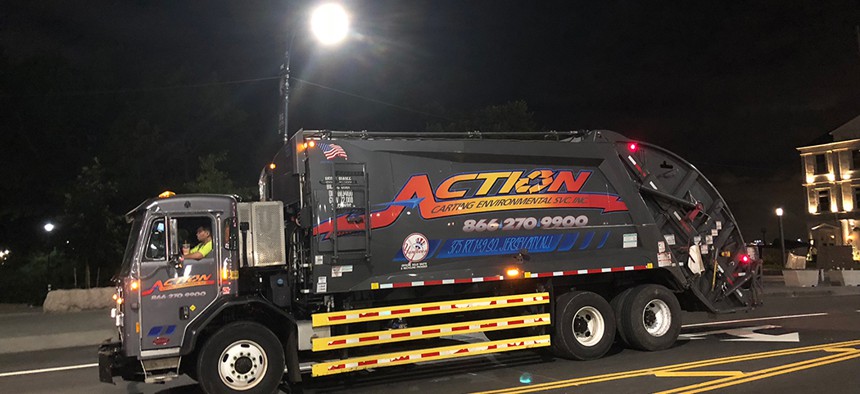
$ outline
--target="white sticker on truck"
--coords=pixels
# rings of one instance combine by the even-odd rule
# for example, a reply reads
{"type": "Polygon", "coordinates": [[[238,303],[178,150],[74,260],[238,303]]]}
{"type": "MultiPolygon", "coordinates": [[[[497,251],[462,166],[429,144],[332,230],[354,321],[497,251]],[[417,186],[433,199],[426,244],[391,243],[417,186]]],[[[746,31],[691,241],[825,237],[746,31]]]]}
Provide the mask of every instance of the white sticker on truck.
{"type": "Polygon", "coordinates": [[[623,237],[623,248],[636,248],[638,245],[638,237],[636,233],[632,233],[628,234],[624,234],[623,237]]]}
{"type": "Polygon", "coordinates": [[[341,277],[343,273],[353,272],[353,266],[351,265],[345,265],[341,266],[332,266],[331,272],[331,276],[334,277],[341,277]]]}
{"type": "Polygon", "coordinates": [[[662,252],[657,254],[658,266],[661,267],[668,266],[672,265],[671,254],[672,253],[666,252],[662,252]]]}
{"type": "Polygon", "coordinates": [[[664,237],[668,245],[673,246],[676,244],[675,235],[673,234],[664,234],[664,237]]]}
{"type": "Polygon", "coordinates": [[[327,291],[327,277],[323,276],[319,276],[318,279],[316,290],[317,293],[322,293],[327,291]]]}

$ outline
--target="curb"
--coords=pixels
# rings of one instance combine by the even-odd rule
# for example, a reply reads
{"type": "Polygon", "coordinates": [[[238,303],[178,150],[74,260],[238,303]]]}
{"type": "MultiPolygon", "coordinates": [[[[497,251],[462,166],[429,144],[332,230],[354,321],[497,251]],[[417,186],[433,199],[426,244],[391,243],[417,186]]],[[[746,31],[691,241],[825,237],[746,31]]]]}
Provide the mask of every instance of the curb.
{"type": "Polygon", "coordinates": [[[770,291],[766,290],[762,293],[766,296],[779,297],[805,297],[828,296],[845,296],[860,295],[860,287],[809,287],[807,288],[782,288],[774,289],[770,291]]]}

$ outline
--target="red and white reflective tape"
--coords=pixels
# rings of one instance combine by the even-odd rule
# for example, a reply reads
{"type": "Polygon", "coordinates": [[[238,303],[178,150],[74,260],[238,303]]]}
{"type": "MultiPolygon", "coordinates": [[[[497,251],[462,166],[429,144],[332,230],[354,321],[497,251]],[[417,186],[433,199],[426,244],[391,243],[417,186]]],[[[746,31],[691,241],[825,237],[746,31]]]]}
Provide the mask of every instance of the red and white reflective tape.
{"type": "Polygon", "coordinates": [[[328,322],[343,322],[353,320],[371,319],[383,316],[392,316],[418,314],[425,312],[465,309],[473,309],[488,306],[547,301],[549,296],[538,295],[516,298],[505,298],[481,301],[467,300],[454,300],[447,304],[437,304],[425,306],[419,306],[402,308],[394,307],[390,309],[368,312],[334,314],[325,317],[328,322]]]}
{"type": "Polygon", "coordinates": [[[412,287],[454,284],[475,283],[497,281],[504,280],[504,276],[491,276],[487,277],[466,278],[458,279],[451,279],[433,280],[392,283],[375,283],[371,284],[371,289],[386,289],[412,287]]]}
{"type": "Polygon", "coordinates": [[[539,278],[577,275],[596,274],[605,273],[620,272],[653,269],[653,263],[649,263],[645,265],[628,266],[588,269],[562,271],[542,272],[538,273],[532,272],[528,272],[524,273],[524,277],[529,278],[539,278]]]}
{"type": "Polygon", "coordinates": [[[366,342],[380,341],[405,338],[429,336],[436,334],[444,334],[470,330],[474,331],[500,327],[516,327],[528,324],[550,322],[550,318],[526,318],[517,320],[493,322],[480,324],[470,324],[422,330],[417,330],[409,332],[397,332],[344,339],[333,340],[326,343],[326,348],[336,346],[366,342]]]}
{"type": "Polygon", "coordinates": [[[539,339],[521,341],[496,343],[489,345],[480,345],[465,347],[457,349],[441,350],[436,351],[429,349],[425,352],[418,352],[411,354],[395,355],[391,356],[385,355],[379,358],[367,359],[359,360],[354,362],[332,363],[326,366],[326,370],[331,372],[342,370],[363,369],[372,366],[383,366],[387,364],[420,362],[421,360],[443,358],[454,356],[459,357],[466,356],[472,353],[480,353],[489,351],[493,352],[498,351],[530,347],[536,345],[549,345],[549,338],[539,339]]]}

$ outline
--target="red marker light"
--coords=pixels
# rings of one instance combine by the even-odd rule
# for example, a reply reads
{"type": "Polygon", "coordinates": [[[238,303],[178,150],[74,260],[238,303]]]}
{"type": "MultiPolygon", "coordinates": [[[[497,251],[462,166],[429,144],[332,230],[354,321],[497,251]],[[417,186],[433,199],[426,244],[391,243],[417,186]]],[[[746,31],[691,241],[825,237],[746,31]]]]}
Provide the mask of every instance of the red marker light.
{"type": "Polygon", "coordinates": [[[628,144],[628,150],[631,152],[636,152],[638,149],[638,144],[632,142],[628,144]]]}
{"type": "Polygon", "coordinates": [[[742,263],[746,264],[750,262],[750,257],[747,255],[742,255],[739,260],[742,263]]]}

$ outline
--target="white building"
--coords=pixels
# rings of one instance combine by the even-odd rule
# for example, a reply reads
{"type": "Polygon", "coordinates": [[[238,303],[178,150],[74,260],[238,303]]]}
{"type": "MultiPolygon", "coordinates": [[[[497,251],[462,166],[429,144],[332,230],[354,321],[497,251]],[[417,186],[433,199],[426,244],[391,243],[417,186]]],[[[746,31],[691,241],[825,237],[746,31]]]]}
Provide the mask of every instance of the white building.
{"type": "Polygon", "coordinates": [[[853,245],[854,260],[860,260],[860,115],[829,133],[834,141],[825,143],[797,148],[800,153],[809,215],[807,222],[810,236],[816,246],[827,245],[853,245]]]}

